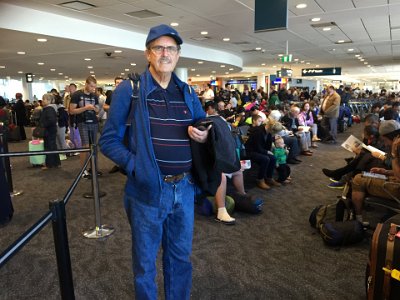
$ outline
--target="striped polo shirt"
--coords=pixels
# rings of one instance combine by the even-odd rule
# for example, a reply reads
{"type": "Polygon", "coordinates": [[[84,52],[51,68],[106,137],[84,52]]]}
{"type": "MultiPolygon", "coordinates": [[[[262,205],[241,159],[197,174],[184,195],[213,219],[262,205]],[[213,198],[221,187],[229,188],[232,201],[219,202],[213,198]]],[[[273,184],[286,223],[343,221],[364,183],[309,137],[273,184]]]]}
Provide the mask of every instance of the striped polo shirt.
{"type": "Polygon", "coordinates": [[[184,100],[182,92],[172,79],[165,90],[153,79],[156,88],[146,99],[149,112],[151,137],[157,163],[163,175],[176,175],[185,172],[189,172],[192,166],[192,159],[190,143],[190,139],[186,129],[193,123],[191,113],[184,100]]]}

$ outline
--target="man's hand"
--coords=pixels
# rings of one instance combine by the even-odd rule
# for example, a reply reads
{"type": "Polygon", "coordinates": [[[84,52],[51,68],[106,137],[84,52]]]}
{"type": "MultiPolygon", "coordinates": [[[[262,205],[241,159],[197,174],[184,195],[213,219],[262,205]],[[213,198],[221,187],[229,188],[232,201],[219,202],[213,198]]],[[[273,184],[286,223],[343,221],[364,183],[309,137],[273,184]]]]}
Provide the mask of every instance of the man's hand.
{"type": "Polygon", "coordinates": [[[85,110],[95,110],[95,109],[94,105],[90,104],[86,104],[88,105],[85,105],[85,110]]]}
{"type": "Polygon", "coordinates": [[[387,175],[388,173],[386,169],[377,167],[374,167],[370,169],[370,172],[373,173],[387,175]]]}
{"type": "Polygon", "coordinates": [[[199,143],[205,143],[207,139],[209,130],[212,126],[213,125],[209,125],[207,129],[203,131],[191,126],[188,127],[188,133],[190,138],[199,143]]]}

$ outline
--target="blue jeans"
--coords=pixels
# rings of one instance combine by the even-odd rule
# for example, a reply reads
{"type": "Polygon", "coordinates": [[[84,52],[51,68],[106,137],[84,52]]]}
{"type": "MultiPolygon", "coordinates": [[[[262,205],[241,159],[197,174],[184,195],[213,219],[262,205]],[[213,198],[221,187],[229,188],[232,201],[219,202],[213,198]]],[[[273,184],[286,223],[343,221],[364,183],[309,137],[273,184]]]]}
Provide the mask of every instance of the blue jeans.
{"type": "Polygon", "coordinates": [[[125,196],[125,206],[132,229],[132,247],[135,290],[135,299],[141,300],[146,299],[157,300],[156,271],[156,261],[158,250],[161,243],[163,250],[163,268],[165,299],[189,299],[192,281],[192,267],[190,259],[192,248],[192,243],[194,219],[194,186],[191,175],[187,175],[178,182],[162,182],[162,192],[159,207],[150,206],[137,199],[125,196]]]}

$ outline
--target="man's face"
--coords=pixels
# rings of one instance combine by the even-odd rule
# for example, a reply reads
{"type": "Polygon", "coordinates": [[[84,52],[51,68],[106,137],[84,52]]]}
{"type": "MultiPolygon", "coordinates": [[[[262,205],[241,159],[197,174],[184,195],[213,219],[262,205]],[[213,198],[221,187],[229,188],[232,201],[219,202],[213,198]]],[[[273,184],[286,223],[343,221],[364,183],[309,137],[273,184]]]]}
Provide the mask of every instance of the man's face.
{"type": "Polygon", "coordinates": [[[116,87],[124,80],[122,79],[119,79],[115,80],[115,87],[116,87]]]}
{"type": "Polygon", "coordinates": [[[95,93],[96,89],[96,85],[97,87],[96,83],[92,82],[88,82],[90,83],[85,83],[85,91],[91,93],[95,93]]]}
{"type": "Polygon", "coordinates": [[[225,109],[225,103],[221,101],[219,102],[218,103],[218,110],[220,110],[220,111],[225,109]]]}
{"type": "Polygon", "coordinates": [[[145,52],[146,56],[151,68],[157,73],[172,73],[179,59],[180,53],[178,46],[173,38],[167,36],[163,36],[150,43],[149,48],[145,52]]]}
{"type": "Polygon", "coordinates": [[[72,95],[76,90],[76,87],[72,85],[70,86],[69,87],[69,91],[72,95]]]}

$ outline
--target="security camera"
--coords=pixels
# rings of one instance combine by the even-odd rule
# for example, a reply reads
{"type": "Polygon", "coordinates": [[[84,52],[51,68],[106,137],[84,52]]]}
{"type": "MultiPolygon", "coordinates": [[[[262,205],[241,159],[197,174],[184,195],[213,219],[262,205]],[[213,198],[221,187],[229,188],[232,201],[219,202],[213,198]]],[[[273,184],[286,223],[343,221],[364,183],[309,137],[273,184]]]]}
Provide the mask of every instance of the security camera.
{"type": "Polygon", "coordinates": [[[112,52],[105,52],[105,53],[109,58],[112,54],[112,52]]]}

